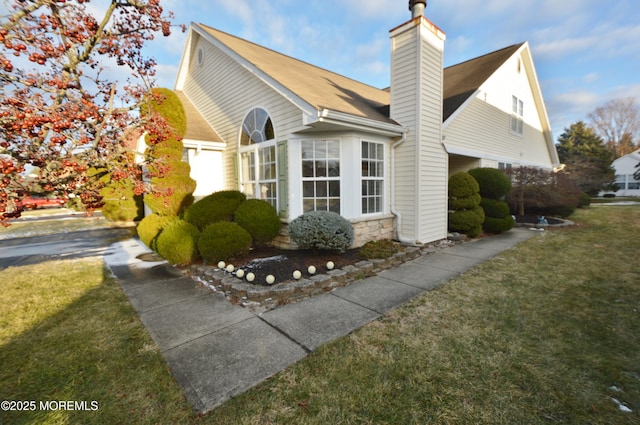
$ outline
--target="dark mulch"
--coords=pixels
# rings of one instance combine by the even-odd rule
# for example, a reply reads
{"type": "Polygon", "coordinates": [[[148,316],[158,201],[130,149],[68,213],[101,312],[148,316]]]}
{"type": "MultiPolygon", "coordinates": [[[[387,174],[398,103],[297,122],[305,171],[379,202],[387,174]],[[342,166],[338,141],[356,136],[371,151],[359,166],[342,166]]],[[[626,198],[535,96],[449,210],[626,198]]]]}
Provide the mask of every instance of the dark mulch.
{"type": "MultiPolygon", "coordinates": [[[[532,215],[525,215],[521,216],[516,216],[516,222],[518,223],[529,224],[538,224],[540,216],[532,215]]],[[[547,221],[549,225],[563,224],[563,221],[550,217],[544,216],[547,221]]]]}
{"type": "Polygon", "coordinates": [[[365,259],[359,255],[359,249],[352,249],[342,253],[319,250],[315,252],[311,250],[286,250],[269,247],[260,247],[251,250],[248,254],[230,260],[226,264],[231,264],[237,269],[242,269],[247,273],[252,272],[255,276],[254,284],[265,284],[268,274],[274,275],[276,283],[291,280],[294,271],[299,270],[303,277],[310,277],[308,267],[312,265],[316,267],[316,275],[328,272],[326,265],[329,261],[334,262],[334,268],[338,269],[353,264],[365,259]]]}

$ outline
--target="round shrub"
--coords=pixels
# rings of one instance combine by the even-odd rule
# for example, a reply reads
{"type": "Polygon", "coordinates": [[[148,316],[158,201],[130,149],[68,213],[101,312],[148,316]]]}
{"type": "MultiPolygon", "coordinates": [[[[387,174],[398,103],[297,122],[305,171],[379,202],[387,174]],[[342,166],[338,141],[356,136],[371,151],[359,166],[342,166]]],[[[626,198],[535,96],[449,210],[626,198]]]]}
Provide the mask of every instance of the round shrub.
{"type": "Polygon", "coordinates": [[[236,209],[246,200],[246,196],[242,193],[234,190],[228,191],[219,191],[205,197],[196,202],[187,209],[184,214],[184,219],[202,230],[210,224],[221,221],[232,221],[236,209]]]}
{"type": "Polygon", "coordinates": [[[117,180],[113,180],[100,190],[100,194],[103,198],[104,205],[101,209],[103,216],[110,221],[133,221],[142,217],[143,212],[141,206],[138,201],[138,197],[134,193],[134,186],[132,181],[128,179],[117,180]]]}
{"type": "Polygon", "coordinates": [[[459,210],[472,209],[478,206],[481,201],[481,197],[479,193],[476,193],[470,196],[459,198],[449,198],[448,203],[448,208],[451,210],[459,210]]]}
{"type": "Polygon", "coordinates": [[[280,220],[276,211],[271,204],[266,201],[257,199],[248,199],[241,204],[236,210],[234,214],[234,222],[243,228],[252,236],[254,244],[263,244],[269,242],[278,235],[281,227],[280,220]]]}
{"type": "Polygon", "coordinates": [[[476,168],[468,171],[468,173],[478,182],[481,196],[485,198],[496,199],[501,199],[507,195],[508,195],[511,190],[511,180],[505,173],[498,169],[492,168],[476,168]]]}
{"type": "Polygon", "coordinates": [[[460,232],[472,237],[478,236],[482,231],[482,224],[485,218],[484,211],[479,207],[473,209],[450,212],[448,216],[448,227],[450,231],[460,232]]]}
{"type": "Polygon", "coordinates": [[[478,182],[468,173],[464,172],[460,172],[450,176],[449,181],[448,196],[455,199],[464,198],[471,196],[473,196],[479,192],[479,187],[478,182]]]}
{"type": "Polygon", "coordinates": [[[577,207],[580,208],[586,207],[590,205],[591,203],[591,199],[590,195],[582,191],[579,197],[577,207]]]}
{"type": "Polygon", "coordinates": [[[252,239],[250,234],[236,223],[223,221],[208,225],[202,233],[198,241],[198,249],[203,260],[209,263],[214,263],[221,260],[225,261],[235,256],[247,253],[251,247],[252,239]]]}
{"type": "Polygon", "coordinates": [[[483,230],[488,233],[501,233],[510,230],[516,224],[511,215],[506,216],[501,218],[490,217],[486,217],[482,225],[483,230]]]}
{"type": "Polygon", "coordinates": [[[199,259],[199,254],[197,245],[200,234],[199,230],[191,224],[183,220],[174,217],[162,230],[157,237],[156,242],[157,252],[164,258],[172,264],[183,265],[190,264],[199,259]]]}
{"type": "Polygon", "coordinates": [[[136,229],[140,240],[146,245],[152,249],[156,250],[155,245],[155,239],[161,231],[167,224],[175,219],[174,217],[166,216],[161,216],[154,213],[143,218],[138,225],[136,229]]]}
{"type": "Polygon", "coordinates": [[[484,211],[486,217],[499,218],[503,218],[510,215],[510,210],[508,205],[505,201],[501,201],[487,198],[482,198],[480,205],[484,211]]]}
{"type": "Polygon", "coordinates": [[[289,225],[289,233],[293,241],[302,248],[320,249],[333,250],[343,252],[353,244],[354,236],[354,232],[353,227],[350,222],[336,213],[327,211],[313,211],[304,214],[293,220],[289,225]]]}

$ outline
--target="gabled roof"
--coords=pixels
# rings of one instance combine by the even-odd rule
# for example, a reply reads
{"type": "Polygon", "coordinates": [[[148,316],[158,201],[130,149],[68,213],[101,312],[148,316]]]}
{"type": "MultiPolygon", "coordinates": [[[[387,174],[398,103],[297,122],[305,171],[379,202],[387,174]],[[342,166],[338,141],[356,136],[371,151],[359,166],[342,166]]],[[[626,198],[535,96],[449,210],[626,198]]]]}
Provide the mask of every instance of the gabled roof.
{"type": "Polygon", "coordinates": [[[185,113],[188,118],[187,123],[187,127],[184,139],[214,142],[222,143],[222,139],[220,137],[213,129],[197,109],[182,91],[174,91],[182,103],[185,113]]]}
{"type": "MultiPolygon", "coordinates": [[[[203,24],[193,24],[196,28],[212,37],[232,52],[247,61],[253,66],[293,93],[317,111],[329,110],[388,123],[396,123],[389,116],[390,92],[388,88],[380,89],[313,65],[221,31],[203,24]]],[[[497,69],[526,43],[519,43],[444,69],[443,94],[443,121],[447,120],[497,69]]]]}
{"type": "Polygon", "coordinates": [[[487,54],[444,69],[443,84],[443,121],[446,121],[481,85],[525,43],[520,43],[487,54]]]}
{"type": "Polygon", "coordinates": [[[202,24],[197,24],[200,28],[231,50],[249,62],[255,67],[294,93],[318,111],[327,110],[349,114],[360,117],[390,123],[394,122],[380,110],[389,104],[389,94],[379,89],[335,73],[312,65],[202,24]]]}

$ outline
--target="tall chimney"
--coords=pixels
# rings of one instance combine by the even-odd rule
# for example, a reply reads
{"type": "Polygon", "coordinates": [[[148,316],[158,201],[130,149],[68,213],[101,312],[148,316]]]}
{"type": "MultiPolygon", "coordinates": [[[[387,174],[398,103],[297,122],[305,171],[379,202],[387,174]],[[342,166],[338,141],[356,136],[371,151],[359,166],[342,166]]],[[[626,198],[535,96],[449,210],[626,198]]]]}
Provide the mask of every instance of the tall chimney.
{"type": "Polygon", "coordinates": [[[424,11],[427,5],[427,0],[409,0],[409,9],[412,13],[412,19],[420,16],[424,15],[424,11]]]}

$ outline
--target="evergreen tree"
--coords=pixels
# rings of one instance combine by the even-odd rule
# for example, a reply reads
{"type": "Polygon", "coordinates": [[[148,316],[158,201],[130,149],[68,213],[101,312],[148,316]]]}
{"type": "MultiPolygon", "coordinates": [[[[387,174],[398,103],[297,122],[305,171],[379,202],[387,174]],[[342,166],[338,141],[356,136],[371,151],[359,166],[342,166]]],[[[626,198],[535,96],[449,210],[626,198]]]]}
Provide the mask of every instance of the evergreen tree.
{"type": "Polygon", "coordinates": [[[602,138],[597,135],[594,130],[582,121],[578,121],[565,130],[558,140],[557,149],[560,161],[565,164],[570,177],[582,191],[594,196],[609,186],[615,180],[615,171],[611,165],[614,158],[612,153],[607,147],[602,138]]]}

